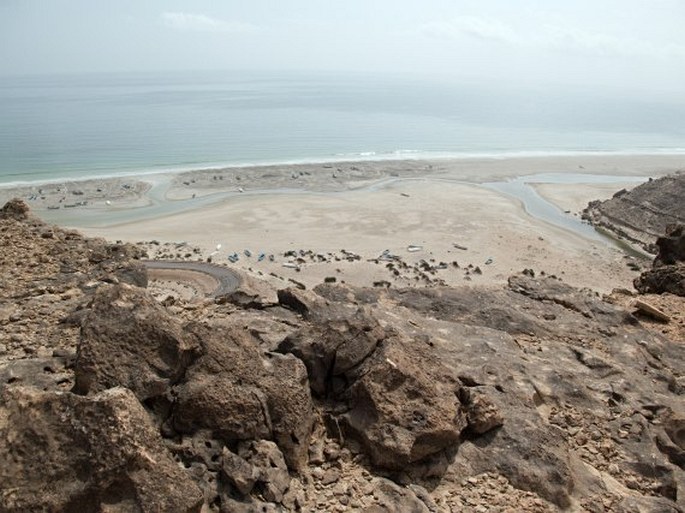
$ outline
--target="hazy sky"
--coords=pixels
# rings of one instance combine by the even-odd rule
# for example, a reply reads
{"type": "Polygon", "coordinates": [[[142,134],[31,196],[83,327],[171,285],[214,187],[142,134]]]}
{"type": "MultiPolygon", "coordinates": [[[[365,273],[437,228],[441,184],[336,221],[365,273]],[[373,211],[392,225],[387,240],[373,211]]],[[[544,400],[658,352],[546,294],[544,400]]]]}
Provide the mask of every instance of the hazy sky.
{"type": "Polygon", "coordinates": [[[577,87],[679,94],[685,87],[685,0],[251,0],[247,1],[77,0],[0,0],[0,74],[107,71],[218,69],[369,71],[396,72],[518,83],[568,84],[577,87]]]}

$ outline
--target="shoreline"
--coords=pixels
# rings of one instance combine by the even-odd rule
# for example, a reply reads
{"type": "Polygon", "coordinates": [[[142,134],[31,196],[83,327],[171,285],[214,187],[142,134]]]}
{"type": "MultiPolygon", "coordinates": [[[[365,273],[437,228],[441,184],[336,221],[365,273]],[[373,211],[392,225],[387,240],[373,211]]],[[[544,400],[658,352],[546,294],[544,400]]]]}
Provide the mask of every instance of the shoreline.
{"type": "Polygon", "coordinates": [[[425,153],[399,152],[395,154],[376,154],[372,152],[334,157],[310,158],[283,160],[250,161],[233,163],[201,163],[184,166],[167,165],[158,167],[133,169],[120,172],[106,171],[101,174],[85,174],[81,176],[68,176],[53,178],[40,178],[33,180],[18,180],[7,182],[0,182],[0,190],[9,189],[18,189],[45,185],[76,184],[93,181],[128,180],[155,181],[154,177],[173,177],[180,174],[204,172],[215,172],[237,170],[247,170],[256,168],[289,167],[295,168],[315,166],[367,164],[420,163],[424,162],[437,163],[461,162],[468,163],[531,160],[603,159],[634,159],[665,160],[680,159],[685,162],[685,148],[674,148],[662,151],[586,151],[528,151],[492,153],[482,152],[451,153],[447,152],[425,153]]]}
{"type": "Polygon", "coordinates": [[[183,258],[206,260],[211,254],[215,263],[226,265],[280,287],[301,283],[309,288],[328,280],[366,286],[376,283],[386,286],[498,285],[524,269],[556,275],[574,285],[607,292],[616,287],[630,287],[639,270],[639,260],[605,240],[594,240],[573,230],[573,223],[579,223],[576,208],[594,199],[605,199],[621,188],[636,186],[639,177],[655,177],[685,168],[685,156],[636,157],[596,157],[535,158],[454,160],[411,160],[243,167],[193,171],[171,175],[156,175],[154,182],[139,180],[88,181],[64,190],[57,186],[0,191],[33,194],[32,210],[47,221],[82,231],[86,235],[130,242],[143,242],[152,258],[175,258],[180,240],[198,250],[183,258]],[[556,225],[553,219],[537,218],[522,199],[487,186],[493,183],[513,185],[517,180],[571,225],[556,225]],[[82,206],[49,210],[57,200],[88,202],[82,206]],[[34,195],[42,188],[43,198],[34,195]],[[399,258],[387,261],[388,254],[399,258]]]}
{"type": "MultiPolygon", "coordinates": [[[[319,192],[338,192],[366,186],[373,182],[388,179],[405,179],[446,178],[467,183],[481,184],[539,175],[576,173],[585,175],[660,176],[685,167],[685,154],[653,155],[585,155],[567,156],[523,156],[502,158],[418,159],[350,161],[300,164],[280,164],[227,167],[174,172],[157,172],[153,174],[95,178],[79,180],[53,180],[18,186],[0,185],[0,201],[4,202],[16,196],[28,201],[32,208],[39,211],[56,210],[65,207],[78,209],[113,211],[150,206],[156,202],[176,203],[218,193],[273,190],[305,190],[319,192]]],[[[62,223],[70,221],[63,216],[56,218],[55,222],[62,223]]],[[[78,216],[72,216],[72,221],[78,221],[78,216]]],[[[53,217],[47,211],[47,219],[53,217]]]]}

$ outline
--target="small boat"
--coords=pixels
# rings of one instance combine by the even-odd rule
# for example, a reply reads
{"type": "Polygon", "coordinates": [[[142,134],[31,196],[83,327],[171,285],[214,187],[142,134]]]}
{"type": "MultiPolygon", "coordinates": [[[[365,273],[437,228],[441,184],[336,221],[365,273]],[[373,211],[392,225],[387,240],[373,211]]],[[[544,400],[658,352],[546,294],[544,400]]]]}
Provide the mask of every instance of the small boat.
{"type": "Polygon", "coordinates": [[[247,257],[251,257],[252,255],[251,251],[247,249],[244,250],[244,255],[247,257]]]}
{"type": "Polygon", "coordinates": [[[423,249],[423,247],[418,245],[410,245],[408,246],[407,247],[407,251],[410,252],[415,252],[422,251],[423,249]]]}
{"type": "Polygon", "coordinates": [[[264,253],[260,253],[258,256],[257,260],[260,262],[264,260],[265,256],[265,254],[264,253]]]}
{"type": "Polygon", "coordinates": [[[398,260],[397,256],[391,253],[389,249],[385,249],[382,253],[378,258],[379,261],[391,261],[398,260]]]}

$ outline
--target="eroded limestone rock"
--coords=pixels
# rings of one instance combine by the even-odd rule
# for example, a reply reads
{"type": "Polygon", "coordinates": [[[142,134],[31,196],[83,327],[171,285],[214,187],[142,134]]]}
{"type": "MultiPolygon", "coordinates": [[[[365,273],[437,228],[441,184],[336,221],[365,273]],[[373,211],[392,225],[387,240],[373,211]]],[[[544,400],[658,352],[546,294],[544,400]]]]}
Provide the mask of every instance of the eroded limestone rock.
{"type": "Polygon", "coordinates": [[[123,284],[114,286],[103,286],[98,289],[89,307],[89,311],[82,322],[81,334],[75,365],[75,392],[82,394],[97,392],[116,386],[123,386],[132,390],[141,401],[163,395],[169,387],[180,379],[196,354],[198,347],[194,340],[185,334],[181,324],[168,315],[164,308],[142,289],[123,284]]]}
{"type": "Polygon", "coordinates": [[[0,444],[0,480],[3,484],[0,496],[0,510],[10,512],[41,511],[97,511],[106,508],[111,511],[159,511],[200,512],[204,498],[195,484],[168,455],[155,426],[132,392],[122,388],[114,388],[86,397],[64,392],[45,392],[25,387],[8,387],[1,390],[0,413],[0,439],[6,441],[0,444]]]}
{"type": "Polygon", "coordinates": [[[258,342],[245,330],[194,325],[187,328],[199,345],[201,355],[187,370],[183,382],[173,388],[179,402],[173,407],[172,419],[174,426],[179,432],[190,433],[198,429],[210,429],[227,444],[245,440],[270,439],[278,443],[292,469],[300,469],[306,464],[312,421],[312,404],[306,370],[303,363],[292,355],[264,354],[259,349],[258,342]]]}

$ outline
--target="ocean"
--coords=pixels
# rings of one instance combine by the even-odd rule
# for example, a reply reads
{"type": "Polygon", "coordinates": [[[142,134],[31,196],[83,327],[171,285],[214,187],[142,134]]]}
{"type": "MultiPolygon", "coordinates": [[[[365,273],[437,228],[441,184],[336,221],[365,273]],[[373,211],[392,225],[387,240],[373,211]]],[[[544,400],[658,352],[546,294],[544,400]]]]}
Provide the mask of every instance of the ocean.
{"type": "Polygon", "coordinates": [[[543,88],[525,88],[502,84],[434,81],[420,77],[313,73],[196,72],[132,73],[11,77],[0,78],[0,184],[145,173],[252,164],[400,158],[541,155],[588,153],[651,154],[685,153],[685,100],[680,102],[600,95],[585,91],[553,91],[543,88]]]}

